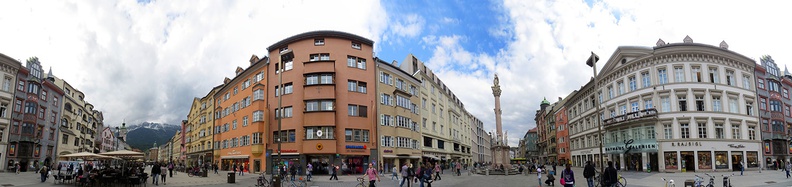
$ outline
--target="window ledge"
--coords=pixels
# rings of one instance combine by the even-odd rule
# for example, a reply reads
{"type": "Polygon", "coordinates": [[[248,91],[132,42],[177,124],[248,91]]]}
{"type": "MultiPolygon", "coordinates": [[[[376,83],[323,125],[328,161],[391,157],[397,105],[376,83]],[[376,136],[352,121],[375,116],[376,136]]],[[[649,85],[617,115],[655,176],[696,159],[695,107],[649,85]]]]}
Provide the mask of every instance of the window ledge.
{"type": "Polygon", "coordinates": [[[307,61],[303,62],[304,64],[309,63],[325,62],[331,62],[335,63],[336,60],[332,59],[328,60],[321,60],[307,61]]]}

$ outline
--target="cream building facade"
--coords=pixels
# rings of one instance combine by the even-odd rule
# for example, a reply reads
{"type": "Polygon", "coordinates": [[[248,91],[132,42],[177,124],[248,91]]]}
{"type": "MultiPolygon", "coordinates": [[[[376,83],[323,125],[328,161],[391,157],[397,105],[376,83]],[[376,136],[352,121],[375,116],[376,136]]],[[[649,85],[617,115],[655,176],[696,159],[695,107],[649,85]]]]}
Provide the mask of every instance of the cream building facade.
{"type": "Polygon", "coordinates": [[[588,160],[596,161],[599,153],[598,147],[596,103],[602,105],[600,112],[604,134],[604,155],[606,161],[612,161],[624,170],[648,170],[665,172],[726,171],[738,170],[739,162],[746,163],[746,170],[758,170],[762,160],[756,104],[757,100],[754,83],[754,60],[728,49],[728,45],[724,41],[718,46],[695,43],[687,36],[682,43],[666,43],[660,39],[655,47],[641,47],[623,46],[616,49],[597,76],[598,83],[590,82],[570,97],[566,105],[569,115],[570,139],[573,164],[580,167],[588,160]]]}
{"type": "MultiPolygon", "coordinates": [[[[380,137],[380,146],[378,150],[381,157],[383,167],[386,171],[390,172],[394,165],[400,167],[406,163],[418,163],[423,155],[420,143],[422,139],[420,126],[418,124],[421,120],[420,108],[417,106],[420,102],[419,87],[421,82],[410,74],[399,68],[394,64],[398,62],[389,63],[376,58],[377,72],[379,77],[376,87],[377,94],[379,102],[377,106],[377,116],[379,117],[378,130],[380,137]]],[[[349,81],[348,89],[353,90],[366,86],[360,86],[361,83],[349,81]]]]}
{"type": "Polygon", "coordinates": [[[55,85],[64,91],[64,98],[61,106],[62,110],[60,117],[60,126],[58,132],[58,136],[61,141],[57,145],[57,152],[58,160],[69,160],[61,155],[63,155],[81,152],[99,152],[101,148],[101,142],[100,131],[104,128],[102,112],[95,110],[93,105],[85,100],[85,94],[74,87],[64,80],[56,77],[50,72],[47,74],[54,78],[55,85]]]}
{"type": "Polygon", "coordinates": [[[188,124],[185,130],[185,142],[187,165],[191,166],[203,164],[204,162],[211,163],[213,162],[213,133],[214,117],[212,116],[214,113],[214,109],[213,105],[215,92],[221,88],[221,86],[216,86],[205,96],[201,98],[195,97],[188,117],[188,124]]]}
{"type": "Polygon", "coordinates": [[[2,87],[0,87],[0,170],[7,168],[7,163],[2,161],[6,160],[6,158],[8,149],[10,126],[9,126],[11,119],[10,120],[12,106],[11,102],[14,98],[15,91],[14,87],[16,84],[16,76],[18,71],[22,66],[20,62],[4,54],[0,53],[0,71],[2,74],[2,87]]]}

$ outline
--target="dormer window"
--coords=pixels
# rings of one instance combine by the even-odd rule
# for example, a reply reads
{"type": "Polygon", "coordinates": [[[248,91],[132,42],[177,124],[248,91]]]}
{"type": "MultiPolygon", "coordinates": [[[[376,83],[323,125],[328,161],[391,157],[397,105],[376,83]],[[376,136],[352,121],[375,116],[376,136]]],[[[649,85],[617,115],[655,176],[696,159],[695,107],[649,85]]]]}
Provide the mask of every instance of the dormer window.
{"type": "Polygon", "coordinates": [[[360,50],[361,48],[361,44],[359,43],[352,42],[352,48],[360,50]]]}
{"type": "Polygon", "coordinates": [[[325,44],[325,42],[324,38],[318,38],[320,39],[315,39],[314,42],[315,46],[321,46],[325,44]]]}

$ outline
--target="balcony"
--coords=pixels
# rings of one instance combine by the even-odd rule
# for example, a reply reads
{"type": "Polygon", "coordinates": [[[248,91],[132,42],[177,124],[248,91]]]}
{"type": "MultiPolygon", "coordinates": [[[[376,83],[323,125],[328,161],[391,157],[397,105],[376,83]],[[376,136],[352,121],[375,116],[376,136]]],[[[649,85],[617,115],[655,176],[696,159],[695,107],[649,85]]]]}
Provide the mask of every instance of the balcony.
{"type": "Polygon", "coordinates": [[[628,122],[641,120],[652,119],[656,119],[657,114],[657,110],[653,108],[651,109],[647,109],[635,112],[631,112],[626,114],[617,116],[603,120],[603,126],[606,127],[615,125],[628,122]]]}
{"type": "Polygon", "coordinates": [[[315,61],[311,61],[305,62],[303,63],[304,67],[304,69],[303,73],[309,73],[330,72],[335,72],[335,60],[317,60],[315,61]]]}
{"type": "Polygon", "coordinates": [[[264,145],[260,144],[254,144],[256,145],[251,145],[251,153],[254,155],[259,155],[263,153],[264,151],[264,145]]]}

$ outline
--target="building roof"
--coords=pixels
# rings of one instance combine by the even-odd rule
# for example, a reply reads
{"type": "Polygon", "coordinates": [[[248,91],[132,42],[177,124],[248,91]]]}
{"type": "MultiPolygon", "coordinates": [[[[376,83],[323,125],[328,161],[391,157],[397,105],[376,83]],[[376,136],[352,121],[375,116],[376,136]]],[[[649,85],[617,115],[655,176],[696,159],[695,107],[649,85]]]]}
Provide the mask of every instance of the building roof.
{"type": "Polygon", "coordinates": [[[268,51],[272,51],[280,48],[294,42],[307,39],[327,37],[334,37],[347,39],[365,44],[369,46],[373,46],[373,41],[369,39],[353,34],[345,32],[338,31],[324,30],[318,31],[312,31],[303,33],[289,37],[273,44],[267,48],[268,51]]]}
{"type": "Polygon", "coordinates": [[[551,103],[545,99],[547,98],[544,98],[542,102],[541,101],[541,105],[548,105],[551,103]]]}

